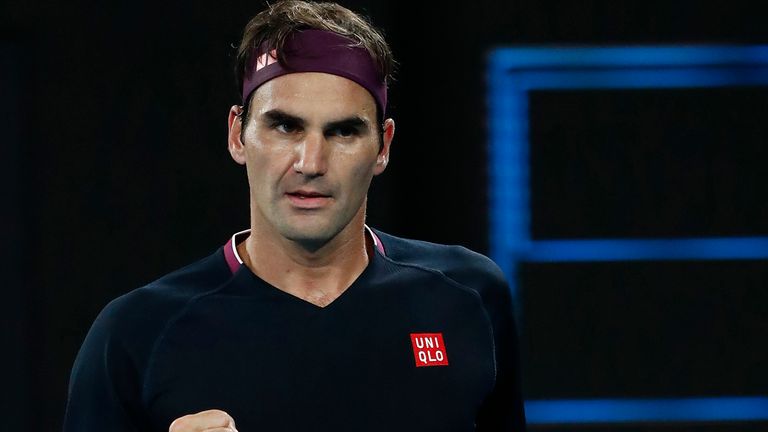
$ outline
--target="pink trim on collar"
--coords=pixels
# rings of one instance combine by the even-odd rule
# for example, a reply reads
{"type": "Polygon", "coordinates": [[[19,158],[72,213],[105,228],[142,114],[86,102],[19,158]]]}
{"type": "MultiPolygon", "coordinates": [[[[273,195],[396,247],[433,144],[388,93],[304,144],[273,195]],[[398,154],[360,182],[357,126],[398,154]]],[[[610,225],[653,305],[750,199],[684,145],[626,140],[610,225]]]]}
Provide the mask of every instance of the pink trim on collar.
{"type": "Polygon", "coordinates": [[[234,236],[233,238],[230,238],[224,247],[224,254],[226,262],[229,268],[233,274],[237,272],[241,265],[242,265],[237,258],[234,251],[236,246],[233,241],[234,236]]]}
{"type": "Polygon", "coordinates": [[[386,256],[386,253],[383,244],[378,236],[366,225],[365,226],[365,227],[368,233],[369,232],[374,242],[374,244],[377,249],[382,255],[386,256]]]}

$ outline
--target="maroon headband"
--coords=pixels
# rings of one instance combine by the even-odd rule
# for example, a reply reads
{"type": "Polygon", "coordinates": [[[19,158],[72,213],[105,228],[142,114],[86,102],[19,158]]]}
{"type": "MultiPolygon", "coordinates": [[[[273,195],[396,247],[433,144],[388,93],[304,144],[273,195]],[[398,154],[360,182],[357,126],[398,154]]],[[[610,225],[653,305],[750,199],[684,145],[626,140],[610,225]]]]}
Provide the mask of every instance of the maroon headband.
{"type": "Polygon", "coordinates": [[[253,91],[269,80],[289,73],[308,72],[323,72],[343,77],[352,80],[369,91],[378,105],[379,115],[383,118],[387,101],[386,83],[374,60],[365,48],[355,45],[354,41],[336,33],[315,29],[308,29],[292,33],[286,40],[281,56],[285,66],[277,62],[277,53],[273,48],[267,53],[263,47],[254,48],[250,61],[245,70],[242,95],[244,105],[253,91]]]}

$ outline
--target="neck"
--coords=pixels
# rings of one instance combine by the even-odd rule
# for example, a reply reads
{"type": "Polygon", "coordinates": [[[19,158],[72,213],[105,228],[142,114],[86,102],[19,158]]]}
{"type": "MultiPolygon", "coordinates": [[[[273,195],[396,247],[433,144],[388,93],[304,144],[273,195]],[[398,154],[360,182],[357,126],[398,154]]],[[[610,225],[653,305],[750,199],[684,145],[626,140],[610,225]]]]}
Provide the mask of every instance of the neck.
{"type": "Polygon", "coordinates": [[[251,233],[246,241],[237,246],[244,263],[251,271],[262,279],[281,290],[319,306],[325,306],[329,304],[345,291],[363,271],[368,264],[371,243],[367,242],[364,225],[365,205],[345,228],[330,240],[319,246],[307,247],[301,243],[287,239],[265,228],[265,224],[251,222],[251,233]]]}

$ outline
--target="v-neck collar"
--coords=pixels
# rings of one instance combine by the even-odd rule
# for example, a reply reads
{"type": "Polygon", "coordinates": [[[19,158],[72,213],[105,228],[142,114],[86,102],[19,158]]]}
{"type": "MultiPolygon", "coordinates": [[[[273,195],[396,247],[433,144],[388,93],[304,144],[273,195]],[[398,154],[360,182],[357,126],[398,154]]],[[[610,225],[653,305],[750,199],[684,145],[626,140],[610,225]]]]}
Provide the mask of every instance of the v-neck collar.
{"type": "Polygon", "coordinates": [[[246,239],[250,233],[250,229],[245,230],[235,233],[223,247],[224,258],[235,279],[247,278],[266,289],[273,291],[275,295],[300,304],[317,311],[326,311],[337,309],[341,304],[345,303],[359,291],[359,285],[365,285],[380,264],[380,260],[386,255],[386,251],[381,240],[372,229],[365,225],[366,234],[371,237],[374,245],[374,251],[371,255],[367,265],[354,281],[338,296],[330,303],[325,306],[320,306],[283,290],[262,279],[244,264],[237,250],[237,245],[246,239]]]}

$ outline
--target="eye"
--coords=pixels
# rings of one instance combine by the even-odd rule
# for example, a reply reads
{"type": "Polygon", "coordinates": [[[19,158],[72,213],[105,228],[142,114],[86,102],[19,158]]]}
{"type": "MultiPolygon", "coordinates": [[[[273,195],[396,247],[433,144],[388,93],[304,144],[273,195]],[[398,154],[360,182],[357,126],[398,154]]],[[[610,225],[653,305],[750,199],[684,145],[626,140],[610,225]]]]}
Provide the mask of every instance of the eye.
{"type": "Polygon", "coordinates": [[[350,126],[340,126],[330,130],[329,133],[334,136],[337,136],[343,138],[351,138],[355,136],[359,135],[359,131],[356,127],[350,126]]]}
{"type": "Polygon", "coordinates": [[[270,125],[271,128],[281,133],[290,134],[296,133],[299,129],[298,125],[292,122],[286,121],[276,121],[270,125]]]}

